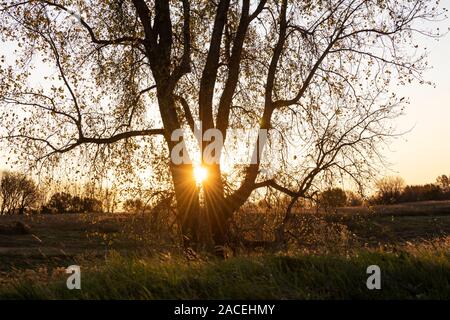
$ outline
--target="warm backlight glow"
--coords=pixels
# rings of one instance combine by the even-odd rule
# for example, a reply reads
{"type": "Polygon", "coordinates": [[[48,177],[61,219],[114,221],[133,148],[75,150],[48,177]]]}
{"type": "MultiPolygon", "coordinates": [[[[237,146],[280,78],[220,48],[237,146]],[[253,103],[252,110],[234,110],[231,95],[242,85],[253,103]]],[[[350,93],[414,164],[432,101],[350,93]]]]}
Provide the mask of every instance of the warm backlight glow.
{"type": "Polygon", "coordinates": [[[194,177],[196,181],[197,184],[201,184],[207,177],[207,169],[201,166],[196,166],[198,167],[194,167],[194,177]]]}

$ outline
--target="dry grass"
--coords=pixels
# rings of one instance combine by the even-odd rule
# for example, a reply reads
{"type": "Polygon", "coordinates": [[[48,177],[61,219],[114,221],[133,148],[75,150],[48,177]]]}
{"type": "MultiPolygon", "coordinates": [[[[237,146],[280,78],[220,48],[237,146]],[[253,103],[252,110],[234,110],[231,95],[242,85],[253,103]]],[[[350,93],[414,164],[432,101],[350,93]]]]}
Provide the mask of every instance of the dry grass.
{"type": "MultiPolygon", "coordinates": [[[[97,276],[106,270],[114,278],[122,267],[142,261],[154,272],[154,267],[149,264],[169,263],[168,269],[184,263],[175,263],[171,259],[181,259],[179,241],[173,226],[161,224],[155,227],[150,216],[121,214],[115,215],[66,214],[62,215],[12,216],[0,216],[0,224],[9,224],[20,221],[30,226],[32,234],[16,235],[0,234],[0,284],[4,287],[13,284],[28,292],[24,283],[35,283],[40,285],[60,283],[65,276],[64,268],[74,263],[83,266],[84,272],[97,276]],[[108,269],[113,261],[115,270],[108,269]],[[112,251],[117,258],[111,259],[112,251]]],[[[289,246],[282,254],[304,261],[310,258],[317,262],[319,269],[328,264],[327,259],[339,259],[339,267],[335,271],[342,277],[347,277],[344,273],[363,263],[358,257],[368,255],[374,258],[387,255],[400,273],[403,256],[407,256],[412,265],[408,269],[413,278],[414,266],[424,264],[448,274],[448,263],[450,248],[450,215],[444,210],[449,203],[420,203],[411,215],[404,212],[410,204],[390,207],[345,209],[337,214],[297,214],[289,228],[289,246]],[[442,212],[435,208],[444,208],[442,212]]],[[[242,265],[259,268],[259,259],[269,259],[276,251],[241,249],[240,258],[234,259],[237,268],[242,265]]],[[[264,233],[253,233],[250,227],[245,233],[245,237],[269,239],[274,229],[261,217],[256,227],[263,226],[264,233]]],[[[166,297],[173,291],[155,291],[147,296],[137,289],[136,294],[129,292],[123,296],[113,296],[124,298],[166,297]]],[[[214,262],[209,255],[200,255],[204,270],[220,270],[220,262],[214,262]]],[[[93,294],[83,298],[101,298],[100,286],[92,279],[93,294]]],[[[59,297],[53,291],[47,292],[34,293],[39,297],[59,297]]],[[[423,283],[427,295],[434,297],[439,295],[432,288],[427,288],[428,283],[423,283]]],[[[202,294],[191,288],[185,292],[185,296],[197,297],[202,294]]],[[[297,295],[292,290],[290,297],[308,298],[307,292],[297,295]]],[[[321,298],[341,296],[314,292],[321,298]]],[[[225,289],[226,285],[218,278],[213,278],[225,289]]],[[[218,291],[214,293],[217,297],[227,297],[218,291]]],[[[222,275],[224,279],[229,276],[227,268],[222,275]]],[[[316,280],[324,275],[314,274],[316,280]]],[[[169,281],[164,274],[161,281],[169,281]]],[[[431,279],[430,285],[435,286],[435,280],[431,279]]],[[[272,297],[260,292],[261,297],[272,297]]],[[[348,296],[353,294],[341,288],[348,296]]],[[[209,279],[203,279],[203,284],[208,283],[209,279]]],[[[260,272],[276,272],[264,269],[260,272]]],[[[187,274],[194,271],[186,270],[187,274]]]]}
{"type": "Polygon", "coordinates": [[[424,254],[414,255],[404,252],[393,253],[365,252],[349,256],[323,255],[268,255],[232,258],[226,261],[213,260],[200,262],[187,262],[176,258],[163,259],[149,258],[125,257],[115,254],[109,256],[105,265],[95,271],[83,271],[82,282],[82,290],[67,290],[64,278],[52,278],[50,282],[45,278],[43,283],[35,279],[13,283],[0,290],[0,298],[13,299],[450,299],[450,256],[448,252],[435,251],[424,254]],[[382,273],[382,290],[369,291],[366,286],[366,267],[374,264],[380,266],[382,273]]]}

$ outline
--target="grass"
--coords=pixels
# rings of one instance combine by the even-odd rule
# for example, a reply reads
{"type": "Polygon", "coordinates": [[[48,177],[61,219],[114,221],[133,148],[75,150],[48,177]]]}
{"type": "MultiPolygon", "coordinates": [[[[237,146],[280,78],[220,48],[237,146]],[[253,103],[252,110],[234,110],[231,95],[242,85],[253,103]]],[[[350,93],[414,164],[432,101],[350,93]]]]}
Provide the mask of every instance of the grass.
{"type": "Polygon", "coordinates": [[[268,251],[242,249],[237,257],[221,261],[202,256],[196,261],[188,262],[182,258],[179,246],[169,238],[151,231],[149,216],[73,214],[32,216],[0,216],[0,225],[21,221],[31,227],[33,235],[14,235],[0,234],[0,299],[354,299],[450,299],[450,211],[450,202],[419,203],[411,210],[410,205],[378,207],[372,211],[367,208],[352,208],[338,214],[308,219],[296,226],[297,237],[284,254],[268,251]],[[65,283],[66,279],[65,268],[72,264],[80,265],[82,272],[82,290],[67,290],[65,283]],[[382,290],[368,290],[366,268],[373,264],[381,266],[382,290]]]}
{"type": "Polygon", "coordinates": [[[46,284],[33,281],[23,281],[0,289],[0,299],[450,299],[450,253],[448,252],[412,254],[404,252],[395,253],[366,252],[348,257],[338,256],[283,256],[269,255],[233,258],[225,261],[189,262],[174,258],[163,261],[152,258],[145,259],[125,257],[118,254],[111,255],[104,266],[94,271],[82,272],[82,290],[67,290],[64,277],[46,284]],[[367,275],[366,268],[374,264],[381,267],[382,290],[368,290],[366,286],[367,275]]]}

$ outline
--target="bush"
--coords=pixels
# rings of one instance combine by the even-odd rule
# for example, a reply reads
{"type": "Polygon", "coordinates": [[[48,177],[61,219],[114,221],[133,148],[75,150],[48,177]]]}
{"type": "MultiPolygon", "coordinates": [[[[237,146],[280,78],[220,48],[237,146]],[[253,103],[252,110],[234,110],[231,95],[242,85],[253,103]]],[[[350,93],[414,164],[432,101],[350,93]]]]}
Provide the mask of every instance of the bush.
{"type": "Polygon", "coordinates": [[[52,208],[46,205],[43,205],[41,208],[40,213],[43,214],[55,214],[59,212],[54,208],[52,208]]]}
{"type": "Polygon", "coordinates": [[[347,196],[345,192],[345,191],[340,188],[331,188],[324,191],[320,194],[319,201],[320,205],[326,208],[333,208],[342,207],[346,205],[347,201],[347,196]]]}
{"type": "Polygon", "coordinates": [[[50,200],[47,205],[50,209],[54,209],[55,210],[59,213],[64,213],[68,212],[71,207],[72,200],[72,196],[69,194],[64,192],[58,193],[60,192],[53,194],[50,200]]]}
{"type": "Polygon", "coordinates": [[[99,213],[103,212],[101,200],[95,199],[97,198],[91,198],[87,197],[82,199],[82,211],[84,212],[88,212],[99,213]]]}
{"type": "Polygon", "coordinates": [[[43,213],[51,213],[55,212],[62,213],[73,212],[71,213],[92,212],[96,212],[94,213],[102,212],[102,202],[96,198],[73,196],[68,193],[62,192],[60,193],[54,193],[47,205],[42,208],[43,213]]]}

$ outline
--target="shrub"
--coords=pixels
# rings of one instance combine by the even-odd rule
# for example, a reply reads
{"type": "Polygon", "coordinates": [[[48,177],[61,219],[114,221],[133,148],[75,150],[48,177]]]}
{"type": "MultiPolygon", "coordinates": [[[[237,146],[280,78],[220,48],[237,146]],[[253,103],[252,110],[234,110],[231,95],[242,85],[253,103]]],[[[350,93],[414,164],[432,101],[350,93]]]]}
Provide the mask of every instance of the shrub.
{"type": "Polygon", "coordinates": [[[102,212],[102,202],[96,198],[86,197],[73,196],[68,193],[62,192],[53,194],[50,200],[46,206],[44,206],[42,210],[45,210],[45,213],[50,213],[55,212],[62,213],[73,212],[71,213],[92,212],[102,212]]]}
{"type": "Polygon", "coordinates": [[[49,201],[47,205],[50,208],[55,210],[59,213],[63,213],[68,212],[71,207],[72,200],[72,196],[70,194],[63,192],[60,192],[53,194],[49,201]]]}
{"type": "Polygon", "coordinates": [[[345,191],[340,188],[331,188],[326,190],[321,193],[319,198],[319,202],[323,207],[328,208],[335,208],[345,206],[347,202],[347,196],[345,192],[345,191]]]}

